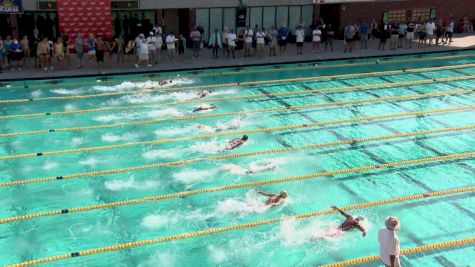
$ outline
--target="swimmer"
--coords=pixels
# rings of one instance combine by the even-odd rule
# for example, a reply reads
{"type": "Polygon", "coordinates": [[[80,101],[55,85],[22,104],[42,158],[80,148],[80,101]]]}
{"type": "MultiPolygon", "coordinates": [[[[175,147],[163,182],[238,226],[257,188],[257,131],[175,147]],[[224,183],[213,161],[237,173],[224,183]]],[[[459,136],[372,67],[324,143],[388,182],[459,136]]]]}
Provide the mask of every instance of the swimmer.
{"type": "Polygon", "coordinates": [[[193,110],[193,112],[205,111],[206,110],[216,109],[217,107],[213,104],[203,104],[193,110]]]}
{"type": "Polygon", "coordinates": [[[248,136],[244,134],[242,138],[235,138],[228,142],[228,144],[226,146],[226,150],[232,150],[242,145],[248,140],[248,136]]]}
{"type": "Polygon", "coordinates": [[[201,130],[205,132],[215,132],[215,129],[212,127],[208,125],[202,124],[195,124],[195,128],[196,127],[201,130]]]}
{"type": "Polygon", "coordinates": [[[272,162],[268,161],[270,162],[265,162],[265,163],[261,165],[255,164],[251,164],[246,172],[246,174],[254,174],[260,172],[266,171],[268,170],[272,170],[276,168],[276,165],[272,162]]]}
{"type": "Polygon", "coordinates": [[[173,83],[173,80],[162,80],[164,81],[160,81],[159,84],[160,86],[167,85],[173,83]]]}
{"type": "Polygon", "coordinates": [[[202,98],[209,96],[211,93],[211,91],[205,90],[198,92],[197,97],[202,98]]]}
{"type": "Polygon", "coordinates": [[[269,199],[264,203],[267,205],[272,207],[280,205],[284,203],[288,195],[287,191],[283,190],[282,192],[281,190],[279,194],[272,194],[261,191],[256,189],[255,191],[259,194],[269,197],[269,199]]]}
{"type": "Polygon", "coordinates": [[[360,222],[364,220],[364,217],[360,215],[354,217],[346,213],[337,207],[336,206],[332,206],[331,208],[337,211],[346,218],[345,222],[341,224],[338,228],[338,230],[343,231],[348,231],[354,228],[355,228],[359,229],[362,233],[363,236],[365,236],[367,232],[365,228],[362,226],[360,222]]]}

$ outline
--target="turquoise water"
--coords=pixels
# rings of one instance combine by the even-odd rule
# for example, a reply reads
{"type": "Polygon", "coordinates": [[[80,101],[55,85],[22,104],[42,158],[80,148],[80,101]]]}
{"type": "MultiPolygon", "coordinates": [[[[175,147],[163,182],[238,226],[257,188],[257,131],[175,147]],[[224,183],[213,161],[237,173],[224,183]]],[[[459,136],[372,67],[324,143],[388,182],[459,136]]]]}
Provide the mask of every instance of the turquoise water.
{"type": "MultiPolygon", "coordinates": [[[[132,142],[195,136],[221,128],[226,132],[298,124],[475,105],[474,93],[428,97],[414,100],[378,101],[366,103],[247,114],[237,114],[241,111],[300,105],[475,89],[475,65],[475,51],[466,52],[329,62],[275,66],[91,78],[0,83],[0,99],[29,99],[156,89],[158,80],[173,77],[175,82],[171,87],[210,85],[293,78],[316,77],[304,81],[270,82],[257,85],[224,85],[213,88],[209,99],[294,91],[368,85],[360,89],[295,94],[234,100],[214,101],[123,110],[1,119],[0,132],[7,133],[100,125],[193,115],[190,111],[200,103],[215,104],[219,108],[199,114],[237,113],[233,115],[106,128],[0,137],[0,156],[120,144],[132,142]],[[321,76],[451,66],[456,68],[384,73],[322,79],[321,76]],[[393,82],[412,82],[408,85],[379,87],[369,85],[393,82]],[[417,82],[421,80],[457,77],[461,79],[428,83],[417,82]],[[200,130],[196,124],[206,125],[209,131],[200,130]]],[[[341,206],[434,191],[473,186],[475,179],[475,161],[473,157],[338,175],[262,186],[261,190],[269,192],[289,191],[289,198],[284,206],[268,209],[260,205],[265,199],[256,195],[250,187],[131,205],[29,219],[0,225],[0,263],[4,265],[83,250],[182,233],[328,209],[333,204],[341,206]]],[[[475,205],[473,192],[373,207],[348,212],[365,215],[369,232],[365,238],[355,230],[336,237],[328,236],[327,231],[342,222],[342,217],[335,214],[295,221],[291,220],[257,227],[47,263],[45,266],[314,266],[378,253],[377,232],[387,215],[397,215],[403,224],[399,233],[402,248],[471,237],[475,231],[475,205]]],[[[475,131],[468,130],[394,139],[218,160],[204,160],[184,165],[10,186],[0,188],[1,218],[139,198],[197,189],[322,172],[397,161],[474,151],[475,131]],[[245,169],[268,163],[273,169],[245,175],[245,169]]],[[[233,151],[222,151],[226,142],[240,134],[148,145],[136,145],[123,148],[14,159],[0,160],[0,183],[144,165],[203,157],[250,152],[417,131],[475,125],[475,111],[469,109],[421,116],[409,116],[249,134],[250,139],[245,145],[233,151]]],[[[21,103],[0,103],[0,116],[92,109],[102,107],[157,104],[196,99],[198,88],[161,93],[154,92],[82,99],[32,101],[21,103]]],[[[467,266],[475,261],[472,245],[402,256],[404,266],[467,266]]]]}

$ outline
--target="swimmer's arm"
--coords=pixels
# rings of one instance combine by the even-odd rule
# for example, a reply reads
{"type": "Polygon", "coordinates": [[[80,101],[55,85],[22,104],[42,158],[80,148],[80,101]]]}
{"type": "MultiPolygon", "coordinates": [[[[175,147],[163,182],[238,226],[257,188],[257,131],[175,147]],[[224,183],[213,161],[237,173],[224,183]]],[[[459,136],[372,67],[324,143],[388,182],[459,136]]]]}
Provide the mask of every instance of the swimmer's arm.
{"type": "Polygon", "coordinates": [[[342,215],[346,218],[347,218],[347,219],[351,217],[352,216],[348,214],[343,211],[337,207],[336,206],[332,206],[332,209],[336,210],[342,215]]]}
{"type": "Polygon", "coordinates": [[[259,194],[270,197],[274,196],[274,194],[267,193],[256,189],[255,191],[259,194]]]}
{"type": "Polygon", "coordinates": [[[367,232],[366,229],[359,224],[356,226],[362,233],[363,237],[365,236],[367,232]]]}

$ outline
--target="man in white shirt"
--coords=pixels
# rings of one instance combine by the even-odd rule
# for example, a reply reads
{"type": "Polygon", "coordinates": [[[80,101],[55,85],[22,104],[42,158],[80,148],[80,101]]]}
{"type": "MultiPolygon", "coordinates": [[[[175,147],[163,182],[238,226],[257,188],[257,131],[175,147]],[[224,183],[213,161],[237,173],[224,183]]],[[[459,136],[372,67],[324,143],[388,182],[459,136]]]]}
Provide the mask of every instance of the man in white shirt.
{"type": "Polygon", "coordinates": [[[166,37],[166,42],[168,54],[168,60],[171,62],[173,62],[175,55],[175,47],[176,39],[173,32],[169,32],[171,33],[166,37]]]}
{"type": "Polygon", "coordinates": [[[448,44],[452,43],[452,37],[454,29],[454,21],[453,16],[450,16],[450,18],[446,26],[445,33],[445,38],[446,36],[445,42],[448,44]]]}
{"type": "Polygon", "coordinates": [[[244,57],[250,57],[251,55],[252,41],[254,32],[253,31],[249,26],[244,33],[244,57]]]}
{"type": "Polygon", "coordinates": [[[231,29],[230,33],[227,34],[226,39],[227,37],[227,42],[229,50],[228,57],[229,59],[229,55],[232,54],[232,57],[235,58],[235,54],[236,42],[237,37],[234,31],[234,29],[231,29]]]}
{"type": "Polygon", "coordinates": [[[160,61],[161,55],[161,49],[163,45],[163,39],[161,33],[158,31],[156,31],[154,36],[153,39],[154,43],[155,41],[156,57],[156,63],[157,65],[160,61]]]}
{"type": "Polygon", "coordinates": [[[400,223],[397,217],[393,216],[388,216],[385,222],[385,226],[379,230],[378,237],[378,241],[380,244],[380,260],[384,263],[386,267],[397,267],[401,266],[399,258],[400,254],[400,241],[396,233],[396,231],[400,229],[400,223]]]}
{"type": "Polygon", "coordinates": [[[150,34],[146,41],[148,48],[149,57],[149,61],[150,63],[155,62],[153,63],[157,64],[156,48],[154,36],[154,32],[150,32],[150,34]]]}
{"type": "Polygon", "coordinates": [[[425,26],[425,28],[427,36],[429,46],[431,46],[433,38],[434,38],[434,31],[436,30],[436,26],[434,22],[431,20],[432,21],[427,22],[425,26]]]}
{"type": "Polygon", "coordinates": [[[303,55],[303,45],[305,34],[304,30],[300,24],[298,27],[298,28],[295,33],[296,36],[297,52],[298,55],[303,55]]]}
{"type": "Polygon", "coordinates": [[[153,28],[153,30],[154,32],[160,34],[161,36],[162,32],[162,29],[157,23],[153,28]]]}
{"type": "Polygon", "coordinates": [[[314,54],[316,52],[319,53],[320,51],[320,46],[322,33],[320,29],[317,26],[312,32],[312,37],[313,47],[312,49],[314,54]]]}
{"type": "Polygon", "coordinates": [[[258,30],[256,33],[256,56],[262,57],[263,55],[265,43],[265,32],[261,30],[258,30]]]}

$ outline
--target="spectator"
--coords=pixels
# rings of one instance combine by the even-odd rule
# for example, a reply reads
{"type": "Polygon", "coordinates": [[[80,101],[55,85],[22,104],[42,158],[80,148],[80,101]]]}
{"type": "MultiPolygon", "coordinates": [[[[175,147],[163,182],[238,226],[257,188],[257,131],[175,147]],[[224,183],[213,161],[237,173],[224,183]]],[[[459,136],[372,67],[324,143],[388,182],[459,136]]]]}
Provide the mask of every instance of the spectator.
{"type": "Polygon", "coordinates": [[[222,40],[221,35],[218,31],[218,29],[215,29],[213,34],[212,32],[208,43],[211,48],[212,46],[213,54],[213,58],[217,59],[218,57],[219,50],[222,48],[222,40]]]}
{"type": "Polygon", "coordinates": [[[135,41],[131,39],[129,40],[128,41],[124,51],[126,56],[127,61],[130,61],[130,57],[134,55],[135,47],[135,41]]]}
{"type": "Polygon", "coordinates": [[[2,38],[0,34],[0,70],[4,68],[5,67],[5,63],[4,61],[6,57],[7,54],[3,39],[2,38]]]}
{"type": "Polygon", "coordinates": [[[420,24],[416,24],[416,34],[418,38],[418,43],[417,47],[421,47],[425,42],[426,37],[425,26],[426,25],[420,24]]]}
{"type": "MultiPolygon", "coordinates": [[[[197,29],[200,33],[201,37],[201,39],[204,37],[204,33],[205,33],[204,27],[202,23],[199,23],[197,27],[197,29]]],[[[201,42],[200,48],[203,48],[203,44],[201,40],[201,42]]]]}
{"type": "Polygon", "coordinates": [[[13,41],[8,47],[8,57],[10,61],[11,70],[13,71],[16,66],[19,71],[21,70],[21,62],[23,58],[23,49],[21,44],[17,39],[13,39],[13,41]]]}
{"type": "Polygon", "coordinates": [[[265,34],[263,30],[257,30],[257,32],[255,32],[256,38],[256,49],[255,56],[263,57],[264,48],[265,44],[265,34]]]}
{"type": "Polygon", "coordinates": [[[140,34],[136,36],[135,41],[135,49],[136,65],[138,65],[139,61],[140,50],[142,45],[142,38],[145,38],[144,34],[140,33],[140,34]]]}
{"type": "Polygon", "coordinates": [[[259,30],[258,27],[258,25],[256,24],[253,30],[252,43],[253,52],[253,56],[255,56],[258,54],[256,53],[257,47],[257,37],[256,35],[259,30]]]}
{"type": "Polygon", "coordinates": [[[402,48],[403,47],[403,43],[406,36],[407,26],[404,22],[400,22],[398,26],[398,48],[402,48]]]}
{"type": "Polygon", "coordinates": [[[378,30],[378,23],[373,19],[370,26],[371,38],[372,39],[376,39],[378,30]]]}
{"type": "Polygon", "coordinates": [[[367,49],[368,40],[369,36],[369,27],[367,22],[365,21],[363,21],[360,25],[359,35],[360,39],[360,49],[367,49]]]}
{"type": "Polygon", "coordinates": [[[447,23],[445,30],[445,43],[449,44],[452,43],[452,37],[454,30],[454,24],[455,24],[453,16],[450,16],[449,21],[447,23]]]}
{"type": "Polygon", "coordinates": [[[327,24],[329,25],[325,27],[325,35],[324,33],[325,39],[325,50],[326,52],[329,45],[332,53],[333,51],[333,41],[335,33],[333,29],[331,24],[327,24]]]}
{"type": "Polygon", "coordinates": [[[229,55],[232,54],[232,57],[235,58],[235,53],[236,43],[237,37],[234,31],[234,29],[231,29],[230,33],[228,33],[227,38],[227,42],[229,51],[227,56],[229,59],[229,55]]]}
{"type": "Polygon", "coordinates": [[[390,49],[395,51],[398,43],[399,35],[399,25],[396,23],[394,22],[390,24],[390,31],[391,35],[390,44],[390,49]]]}
{"type": "Polygon", "coordinates": [[[186,43],[186,38],[181,34],[180,33],[177,41],[178,43],[178,54],[180,58],[180,60],[184,60],[183,59],[185,53],[186,43]]]}
{"type": "Polygon", "coordinates": [[[7,35],[6,39],[4,40],[4,44],[6,51],[6,55],[7,61],[6,66],[8,67],[10,64],[10,58],[9,53],[10,55],[10,49],[9,49],[11,44],[13,43],[12,39],[10,35],[7,35]]]}
{"type": "Polygon", "coordinates": [[[442,19],[440,19],[437,21],[435,33],[436,34],[435,45],[439,45],[439,41],[443,42],[443,36],[444,28],[443,24],[442,19]]]}
{"type": "Polygon", "coordinates": [[[151,67],[152,66],[149,61],[149,47],[145,38],[146,37],[142,37],[139,51],[140,51],[138,59],[138,64],[135,65],[136,68],[139,68],[141,64],[145,66],[151,67]]]}
{"type": "Polygon", "coordinates": [[[117,35],[114,39],[112,49],[111,49],[114,54],[116,54],[117,58],[117,62],[118,66],[119,66],[123,65],[124,61],[124,45],[125,47],[124,39],[119,35],[117,35]]]}
{"type": "Polygon", "coordinates": [[[161,51],[163,44],[163,40],[162,33],[158,31],[156,31],[154,36],[151,40],[155,42],[155,47],[156,51],[155,53],[156,57],[155,60],[155,64],[157,64],[160,62],[161,58],[161,51]]]}
{"type": "Polygon", "coordinates": [[[276,26],[272,26],[270,32],[267,34],[269,51],[269,56],[276,56],[276,49],[277,45],[278,33],[275,27],[276,26]]]}
{"type": "Polygon", "coordinates": [[[26,64],[26,60],[30,57],[31,53],[30,48],[28,37],[26,34],[21,41],[21,45],[23,49],[23,66],[27,65],[26,64]]]}
{"type": "Polygon", "coordinates": [[[150,64],[153,63],[157,64],[156,48],[156,46],[154,32],[152,31],[153,32],[149,32],[149,37],[147,37],[146,42],[148,48],[149,56],[149,62],[150,64]]]}
{"type": "Polygon", "coordinates": [[[254,33],[254,31],[249,27],[248,27],[245,32],[244,35],[244,57],[249,57],[251,56],[250,52],[251,50],[254,33]]]}
{"type": "Polygon", "coordinates": [[[44,37],[40,43],[38,43],[37,54],[37,55],[39,62],[40,67],[44,69],[46,72],[49,69],[53,70],[53,68],[50,63],[50,48],[47,37],[44,37]]]}
{"type": "Polygon", "coordinates": [[[246,31],[242,29],[237,35],[236,44],[236,48],[234,49],[239,50],[243,50],[244,48],[245,32],[246,31]]]}
{"type": "Polygon", "coordinates": [[[400,258],[399,260],[400,252],[400,242],[399,238],[396,233],[400,228],[400,224],[397,217],[391,216],[386,219],[385,223],[385,227],[380,229],[378,235],[378,241],[380,244],[380,253],[379,257],[386,267],[400,267],[400,258]]]}
{"type": "Polygon", "coordinates": [[[200,52],[202,36],[199,30],[198,29],[196,26],[190,34],[190,39],[192,40],[193,48],[193,54],[192,58],[199,58],[199,52],[200,52]]]}
{"type": "Polygon", "coordinates": [[[97,66],[100,67],[103,65],[104,65],[104,54],[107,50],[107,46],[100,35],[97,37],[96,50],[96,56],[97,66]]]}
{"type": "Polygon", "coordinates": [[[58,37],[56,42],[54,43],[53,50],[54,55],[58,63],[58,67],[64,68],[65,66],[65,60],[64,49],[64,45],[61,37],[58,37]]]}
{"type": "Polygon", "coordinates": [[[415,25],[413,22],[409,22],[407,26],[406,33],[406,48],[412,48],[412,43],[414,39],[415,25]]]}
{"type": "Polygon", "coordinates": [[[161,35],[162,33],[162,27],[158,24],[157,24],[153,27],[153,31],[156,35],[157,34],[161,35]]]}
{"type": "Polygon", "coordinates": [[[289,30],[287,28],[285,24],[283,24],[281,28],[278,31],[278,40],[280,51],[280,55],[284,54],[284,55],[286,54],[287,44],[288,40],[287,39],[289,34],[289,30]]]}
{"type": "Polygon", "coordinates": [[[320,45],[322,37],[322,33],[319,27],[315,27],[313,31],[312,32],[312,44],[313,42],[312,51],[313,53],[317,52],[318,54],[320,51],[320,45]]]}
{"type": "Polygon", "coordinates": [[[175,46],[177,41],[175,36],[173,32],[170,32],[165,41],[167,46],[168,58],[169,62],[173,62],[175,57],[175,46]]]}
{"type": "Polygon", "coordinates": [[[65,64],[65,66],[67,62],[67,66],[71,67],[71,63],[69,49],[69,40],[67,35],[63,34],[61,34],[61,38],[63,43],[63,49],[65,64]]]}
{"type": "Polygon", "coordinates": [[[295,33],[296,37],[297,55],[303,55],[303,45],[305,36],[305,32],[301,25],[299,25],[295,33]]]}
{"type": "Polygon", "coordinates": [[[225,54],[229,54],[227,40],[227,36],[229,32],[228,28],[229,27],[225,26],[222,33],[221,38],[222,39],[221,41],[223,49],[223,57],[225,54]]]}
{"type": "Polygon", "coordinates": [[[386,41],[390,36],[390,27],[389,23],[385,23],[387,24],[382,24],[381,30],[379,34],[380,41],[378,49],[381,50],[385,50],[386,41]]]}
{"type": "Polygon", "coordinates": [[[429,47],[430,46],[432,45],[432,41],[434,38],[434,31],[436,30],[436,26],[432,19],[430,21],[426,23],[425,28],[426,33],[428,42],[429,47]]]}
{"type": "Polygon", "coordinates": [[[82,34],[81,33],[77,33],[79,34],[76,34],[74,46],[75,48],[76,55],[78,59],[78,63],[77,68],[82,68],[82,63],[84,51],[84,44],[82,38],[81,39],[82,34]]]}
{"type": "Polygon", "coordinates": [[[89,62],[92,62],[96,55],[96,42],[93,34],[91,33],[90,33],[88,38],[86,42],[87,43],[87,47],[88,55],[89,62]]]}
{"type": "Polygon", "coordinates": [[[39,68],[39,61],[37,55],[37,47],[39,43],[40,41],[41,43],[41,38],[40,38],[38,29],[35,27],[34,31],[33,29],[33,34],[31,46],[31,57],[32,55],[35,59],[35,65],[34,63],[35,68],[39,68]]]}
{"type": "Polygon", "coordinates": [[[352,22],[348,22],[347,26],[344,28],[344,32],[345,46],[344,53],[348,52],[351,53],[353,49],[353,44],[355,33],[355,27],[350,23],[352,22]]]}

